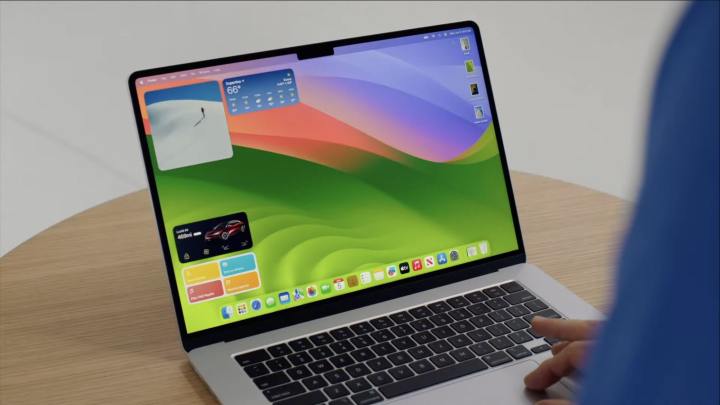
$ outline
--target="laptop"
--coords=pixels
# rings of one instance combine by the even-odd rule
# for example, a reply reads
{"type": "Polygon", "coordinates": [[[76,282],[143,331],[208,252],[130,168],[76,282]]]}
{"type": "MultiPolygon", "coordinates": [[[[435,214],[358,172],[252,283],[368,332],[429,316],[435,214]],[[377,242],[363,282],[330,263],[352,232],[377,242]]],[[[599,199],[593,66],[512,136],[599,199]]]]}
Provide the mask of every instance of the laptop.
{"type": "Polygon", "coordinates": [[[571,397],[573,381],[561,381],[543,394],[525,391],[521,378],[550,355],[551,342],[529,326],[534,316],[600,319],[600,313],[527,261],[480,33],[476,23],[467,21],[144,70],[131,74],[129,87],[182,344],[193,367],[220,402],[227,404],[414,404],[419,402],[465,404],[529,403],[544,396],[571,397]]]}

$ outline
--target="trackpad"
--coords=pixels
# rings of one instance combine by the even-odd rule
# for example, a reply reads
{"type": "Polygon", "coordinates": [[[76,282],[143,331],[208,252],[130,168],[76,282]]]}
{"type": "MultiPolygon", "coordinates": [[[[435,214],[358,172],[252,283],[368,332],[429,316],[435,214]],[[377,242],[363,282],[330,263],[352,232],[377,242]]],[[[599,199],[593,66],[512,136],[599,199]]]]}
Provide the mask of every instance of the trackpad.
{"type": "Polygon", "coordinates": [[[526,390],[523,381],[523,377],[539,365],[534,361],[530,360],[525,362],[496,370],[492,372],[462,379],[433,387],[407,396],[394,403],[401,404],[417,404],[419,400],[428,403],[450,403],[454,405],[503,404],[531,404],[543,398],[571,398],[571,393],[563,384],[556,384],[544,393],[538,393],[526,390]]]}

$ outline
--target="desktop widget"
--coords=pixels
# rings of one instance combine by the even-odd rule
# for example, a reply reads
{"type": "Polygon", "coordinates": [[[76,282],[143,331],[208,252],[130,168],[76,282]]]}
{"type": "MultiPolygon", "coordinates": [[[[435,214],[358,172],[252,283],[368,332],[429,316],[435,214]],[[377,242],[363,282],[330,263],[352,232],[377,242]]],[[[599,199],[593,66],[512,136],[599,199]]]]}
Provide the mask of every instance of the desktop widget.
{"type": "Polygon", "coordinates": [[[255,253],[248,253],[240,255],[183,268],[183,280],[187,290],[187,296],[190,303],[195,303],[250,291],[260,288],[261,281],[255,253]]]}
{"type": "Polygon", "coordinates": [[[245,212],[237,213],[178,226],[173,229],[178,259],[182,263],[208,258],[251,248],[253,245],[247,216],[245,212]]]}

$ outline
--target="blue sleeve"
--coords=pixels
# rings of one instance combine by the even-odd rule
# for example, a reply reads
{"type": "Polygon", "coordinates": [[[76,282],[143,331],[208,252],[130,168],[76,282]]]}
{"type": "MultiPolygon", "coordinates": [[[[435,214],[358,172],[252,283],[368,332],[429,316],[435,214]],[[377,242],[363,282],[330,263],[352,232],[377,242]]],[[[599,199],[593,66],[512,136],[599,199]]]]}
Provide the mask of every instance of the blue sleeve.
{"type": "Polygon", "coordinates": [[[633,404],[719,404],[719,278],[719,162],[720,69],[719,62],[719,2],[698,2],[689,7],[668,48],[660,71],[653,98],[642,187],[619,263],[614,304],[586,366],[579,403],[584,405],[633,404]]]}

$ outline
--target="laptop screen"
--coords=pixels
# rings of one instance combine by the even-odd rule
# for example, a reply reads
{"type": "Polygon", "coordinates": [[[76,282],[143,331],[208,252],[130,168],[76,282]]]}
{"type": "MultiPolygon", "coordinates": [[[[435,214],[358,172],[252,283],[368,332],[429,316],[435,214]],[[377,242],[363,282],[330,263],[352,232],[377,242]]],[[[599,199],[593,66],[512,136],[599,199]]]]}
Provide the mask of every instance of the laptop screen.
{"type": "Polygon", "coordinates": [[[479,52],[471,27],[336,47],[333,55],[301,60],[294,54],[137,78],[135,82],[159,202],[187,332],[191,333],[433,272],[451,272],[459,265],[519,249],[514,223],[479,52]]]}

